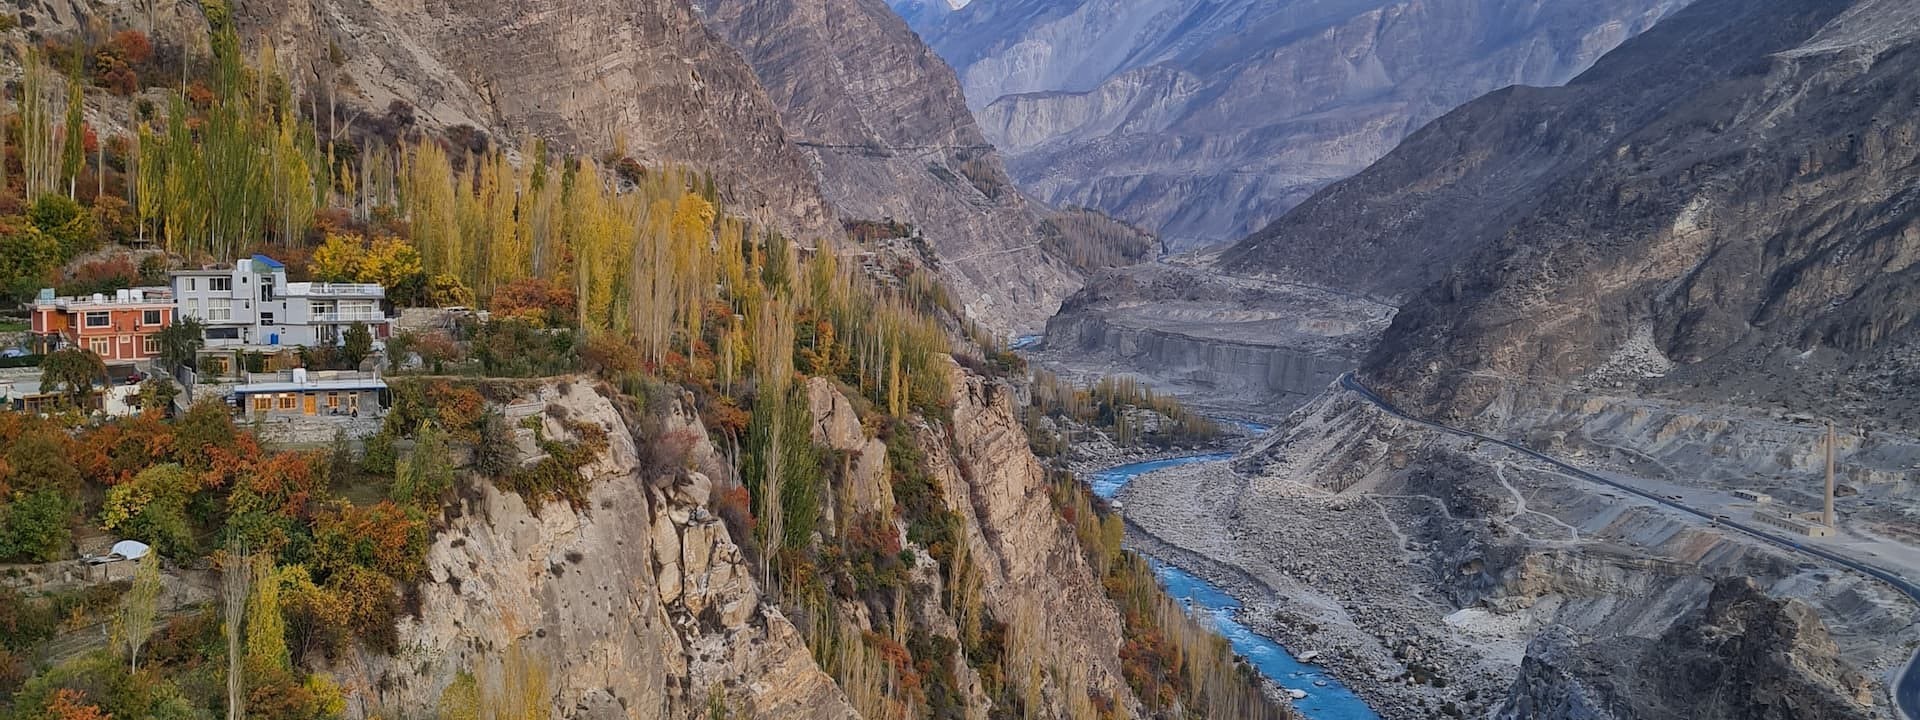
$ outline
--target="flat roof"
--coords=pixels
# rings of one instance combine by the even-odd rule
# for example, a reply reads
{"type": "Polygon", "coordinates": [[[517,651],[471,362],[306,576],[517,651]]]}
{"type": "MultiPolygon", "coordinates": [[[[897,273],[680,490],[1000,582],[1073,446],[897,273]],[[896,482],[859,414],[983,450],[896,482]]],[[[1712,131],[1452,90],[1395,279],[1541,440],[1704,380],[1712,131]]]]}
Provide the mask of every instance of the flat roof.
{"type": "Polygon", "coordinates": [[[363,390],[387,389],[387,385],[384,381],[375,379],[355,379],[353,380],[323,380],[304,383],[283,382],[261,383],[237,386],[233,391],[237,394],[248,394],[316,391],[363,390]]]}

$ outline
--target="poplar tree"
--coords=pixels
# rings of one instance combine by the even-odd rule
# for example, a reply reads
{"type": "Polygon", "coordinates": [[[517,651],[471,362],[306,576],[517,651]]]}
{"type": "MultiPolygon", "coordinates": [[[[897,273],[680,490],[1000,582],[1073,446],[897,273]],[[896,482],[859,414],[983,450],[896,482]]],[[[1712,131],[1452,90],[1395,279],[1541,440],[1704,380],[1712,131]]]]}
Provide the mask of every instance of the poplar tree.
{"type": "Polygon", "coordinates": [[[115,637],[124,647],[129,663],[129,673],[137,673],[139,669],[139,652],[154,632],[162,587],[159,555],[151,552],[145,557],[135,561],[135,573],[132,586],[122,598],[120,611],[115,619],[115,637]]]}
{"type": "Polygon", "coordinates": [[[78,177],[84,170],[86,162],[84,139],[84,83],[77,62],[68,79],[68,94],[66,108],[60,169],[60,179],[70,198],[74,197],[78,177]]]}
{"type": "Polygon", "coordinates": [[[59,175],[59,141],[52,124],[51,109],[47,101],[49,69],[36,53],[29,52],[26,57],[20,101],[22,162],[26,196],[28,202],[42,195],[56,191],[59,175]]]}

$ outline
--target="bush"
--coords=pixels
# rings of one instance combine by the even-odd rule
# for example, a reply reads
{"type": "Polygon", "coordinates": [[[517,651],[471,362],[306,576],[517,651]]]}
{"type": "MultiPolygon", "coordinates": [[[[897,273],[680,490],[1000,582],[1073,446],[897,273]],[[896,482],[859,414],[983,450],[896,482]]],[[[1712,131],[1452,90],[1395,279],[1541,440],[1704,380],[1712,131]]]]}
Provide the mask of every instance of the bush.
{"type": "Polygon", "coordinates": [[[69,519],[78,509],[70,497],[58,489],[50,487],[31,492],[16,493],[11,501],[0,507],[0,559],[31,562],[48,562],[58,559],[67,551],[70,540],[69,519]]]}
{"type": "Polygon", "coordinates": [[[361,469],[368,474],[383,477],[392,477],[395,473],[397,458],[394,433],[384,428],[367,440],[360,464],[361,469]]]}
{"type": "Polygon", "coordinates": [[[62,260],[69,259],[98,248],[100,242],[98,222],[93,215],[82,208],[77,201],[60,194],[47,194],[35,199],[28,211],[28,218],[32,225],[56,240],[59,246],[62,260]]]}

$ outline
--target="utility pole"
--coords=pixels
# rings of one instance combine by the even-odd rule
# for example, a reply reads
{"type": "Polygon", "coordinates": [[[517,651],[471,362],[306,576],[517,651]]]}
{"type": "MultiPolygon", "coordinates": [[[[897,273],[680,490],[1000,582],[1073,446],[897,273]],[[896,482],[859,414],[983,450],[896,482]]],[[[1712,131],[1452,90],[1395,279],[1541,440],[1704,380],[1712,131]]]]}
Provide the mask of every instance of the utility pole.
{"type": "Polygon", "coordinates": [[[1831,528],[1837,528],[1834,504],[1835,500],[1835,471],[1836,435],[1833,422],[1828,419],[1827,424],[1826,457],[1826,484],[1825,489],[1824,524],[1831,528]]]}

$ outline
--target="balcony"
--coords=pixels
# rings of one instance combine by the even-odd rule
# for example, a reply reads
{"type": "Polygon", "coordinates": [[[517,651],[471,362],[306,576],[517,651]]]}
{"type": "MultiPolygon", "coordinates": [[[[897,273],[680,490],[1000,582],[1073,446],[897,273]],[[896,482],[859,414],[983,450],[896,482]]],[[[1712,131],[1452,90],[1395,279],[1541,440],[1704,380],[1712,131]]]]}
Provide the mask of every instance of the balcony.
{"type": "Polygon", "coordinates": [[[300,296],[315,297],[353,297],[384,298],[384,289],[380,284],[366,283],[341,283],[310,282],[306,283],[288,283],[286,295],[292,297],[300,296]]]}
{"type": "Polygon", "coordinates": [[[377,324],[386,322],[388,318],[380,310],[317,312],[312,314],[312,322],[317,324],[322,323],[359,323],[377,324]]]}

